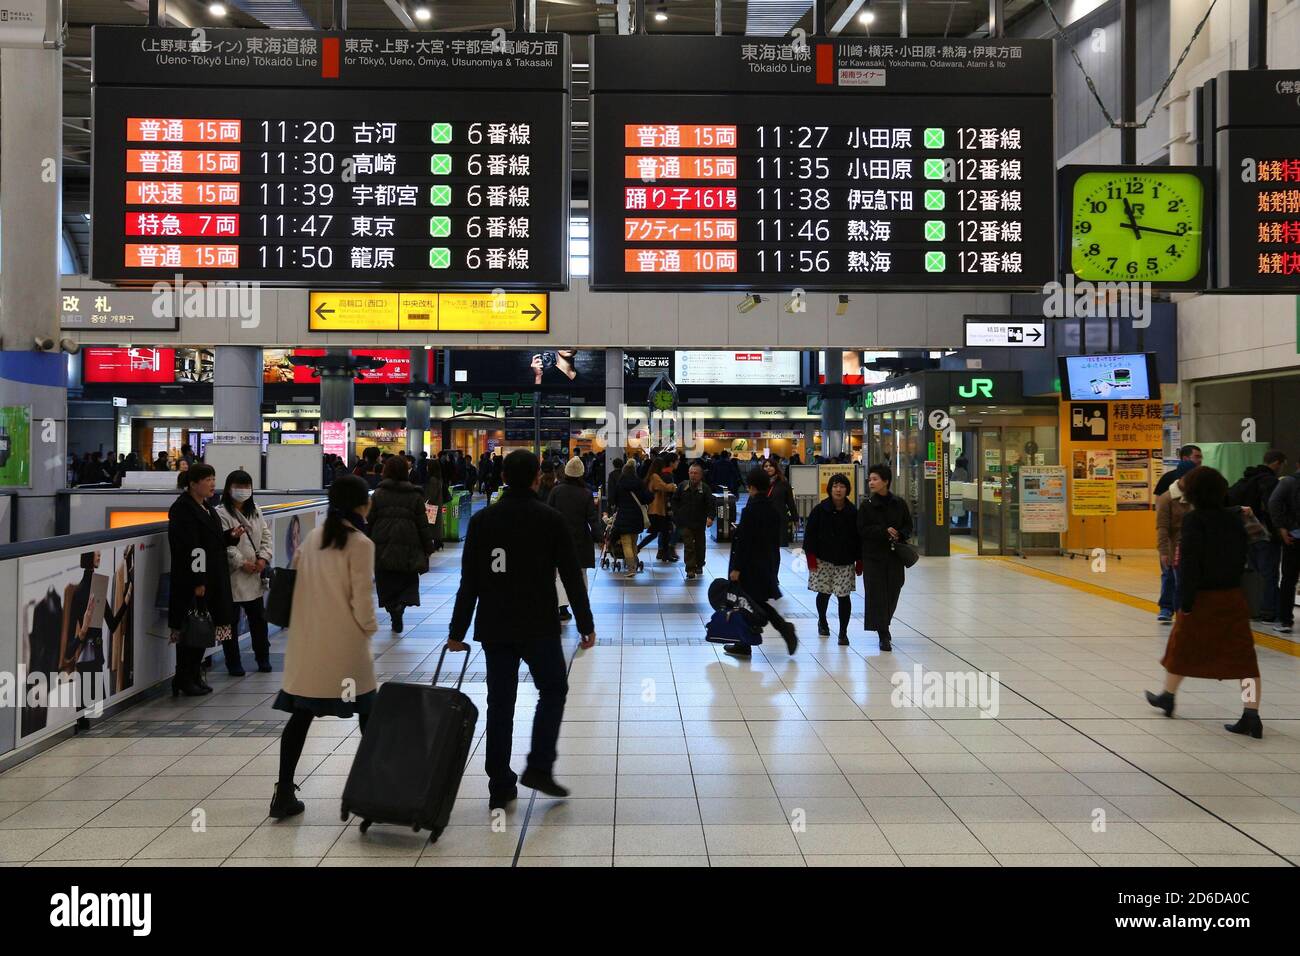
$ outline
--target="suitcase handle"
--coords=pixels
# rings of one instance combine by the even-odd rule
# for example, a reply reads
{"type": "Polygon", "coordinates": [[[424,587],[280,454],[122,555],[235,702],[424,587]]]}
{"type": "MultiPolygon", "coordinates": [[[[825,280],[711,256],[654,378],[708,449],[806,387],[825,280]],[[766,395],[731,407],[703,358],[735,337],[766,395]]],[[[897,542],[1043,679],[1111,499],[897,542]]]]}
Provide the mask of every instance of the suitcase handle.
{"type": "MultiPolygon", "coordinates": [[[[436,686],[438,681],[443,664],[447,651],[447,646],[445,642],[432,680],[433,685],[436,686]]],[[[458,680],[456,684],[456,689],[460,690],[462,684],[467,671],[469,660],[472,655],[468,649],[465,653],[465,660],[458,680]]]]}

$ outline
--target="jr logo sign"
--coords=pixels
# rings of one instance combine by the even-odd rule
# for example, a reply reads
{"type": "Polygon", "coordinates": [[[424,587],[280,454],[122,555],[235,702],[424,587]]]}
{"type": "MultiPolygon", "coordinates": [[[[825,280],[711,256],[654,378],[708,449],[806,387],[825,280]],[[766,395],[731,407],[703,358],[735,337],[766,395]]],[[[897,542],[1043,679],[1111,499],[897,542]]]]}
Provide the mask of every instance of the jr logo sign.
{"type": "Polygon", "coordinates": [[[972,378],[969,382],[958,386],[958,394],[964,398],[973,398],[977,396],[992,399],[994,384],[993,379],[983,378],[972,378]]]}

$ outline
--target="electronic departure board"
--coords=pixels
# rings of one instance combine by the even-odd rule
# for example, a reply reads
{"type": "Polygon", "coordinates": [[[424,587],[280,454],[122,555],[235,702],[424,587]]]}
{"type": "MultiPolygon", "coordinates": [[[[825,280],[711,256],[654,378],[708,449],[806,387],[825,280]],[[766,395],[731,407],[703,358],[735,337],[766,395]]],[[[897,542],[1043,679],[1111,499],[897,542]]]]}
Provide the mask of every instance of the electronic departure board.
{"type": "Polygon", "coordinates": [[[1217,77],[1215,160],[1218,178],[1217,286],[1226,290],[1300,292],[1300,70],[1273,71],[1231,71],[1217,77]]]}
{"type": "Polygon", "coordinates": [[[319,287],[376,283],[477,289],[566,287],[569,183],[567,154],[569,113],[567,36],[555,34],[499,35],[217,30],[201,31],[96,27],[93,32],[92,277],[115,282],[185,279],[252,280],[319,287]]]}
{"type": "Polygon", "coordinates": [[[607,290],[815,290],[971,288],[1033,289],[1054,278],[1054,174],[1051,46],[1049,41],[771,40],[736,37],[599,36],[593,39],[592,89],[593,117],[591,286],[607,290]]]}

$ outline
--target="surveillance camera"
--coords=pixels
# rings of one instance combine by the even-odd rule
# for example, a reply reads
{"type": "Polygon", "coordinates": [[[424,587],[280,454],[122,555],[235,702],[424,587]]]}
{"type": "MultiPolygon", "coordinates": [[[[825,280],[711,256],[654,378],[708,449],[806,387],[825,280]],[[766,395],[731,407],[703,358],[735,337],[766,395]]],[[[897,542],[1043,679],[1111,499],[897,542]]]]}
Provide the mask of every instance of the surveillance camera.
{"type": "Polygon", "coordinates": [[[54,339],[37,336],[34,339],[34,346],[36,350],[45,352],[53,350],[54,346],[54,339]]]}
{"type": "Polygon", "coordinates": [[[68,354],[73,355],[78,354],[80,347],[79,342],[74,339],[64,337],[59,343],[61,349],[68,354]]]}

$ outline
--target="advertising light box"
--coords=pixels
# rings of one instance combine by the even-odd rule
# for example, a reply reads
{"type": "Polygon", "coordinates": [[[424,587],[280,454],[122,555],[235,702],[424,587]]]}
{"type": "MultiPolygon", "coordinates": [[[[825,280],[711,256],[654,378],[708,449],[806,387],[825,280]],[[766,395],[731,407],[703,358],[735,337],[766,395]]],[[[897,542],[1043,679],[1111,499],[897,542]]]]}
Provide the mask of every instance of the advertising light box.
{"type": "Polygon", "coordinates": [[[1051,46],[1049,41],[812,40],[808,43],[740,37],[597,36],[593,39],[592,218],[591,286],[599,290],[741,290],[1032,289],[1054,278],[1054,176],[1051,46]]]}
{"type": "Polygon", "coordinates": [[[171,348],[142,348],[88,347],[81,350],[83,365],[83,381],[88,384],[170,384],[176,381],[176,350],[171,348]]]}
{"type": "Polygon", "coordinates": [[[569,80],[566,36],[547,34],[494,38],[472,34],[349,33],[346,37],[311,31],[205,30],[205,38],[193,39],[189,30],[95,27],[93,32],[92,276],[109,282],[169,279],[250,280],[320,287],[379,283],[460,288],[562,288],[567,285],[569,80]]]}
{"type": "Polygon", "coordinates": [[[763,385],[796,386],[800,384],[800,354],[794,351],[743,350],[684,350],[675,352],[676,384],[680,386],[711,385],[763,385]]]}

